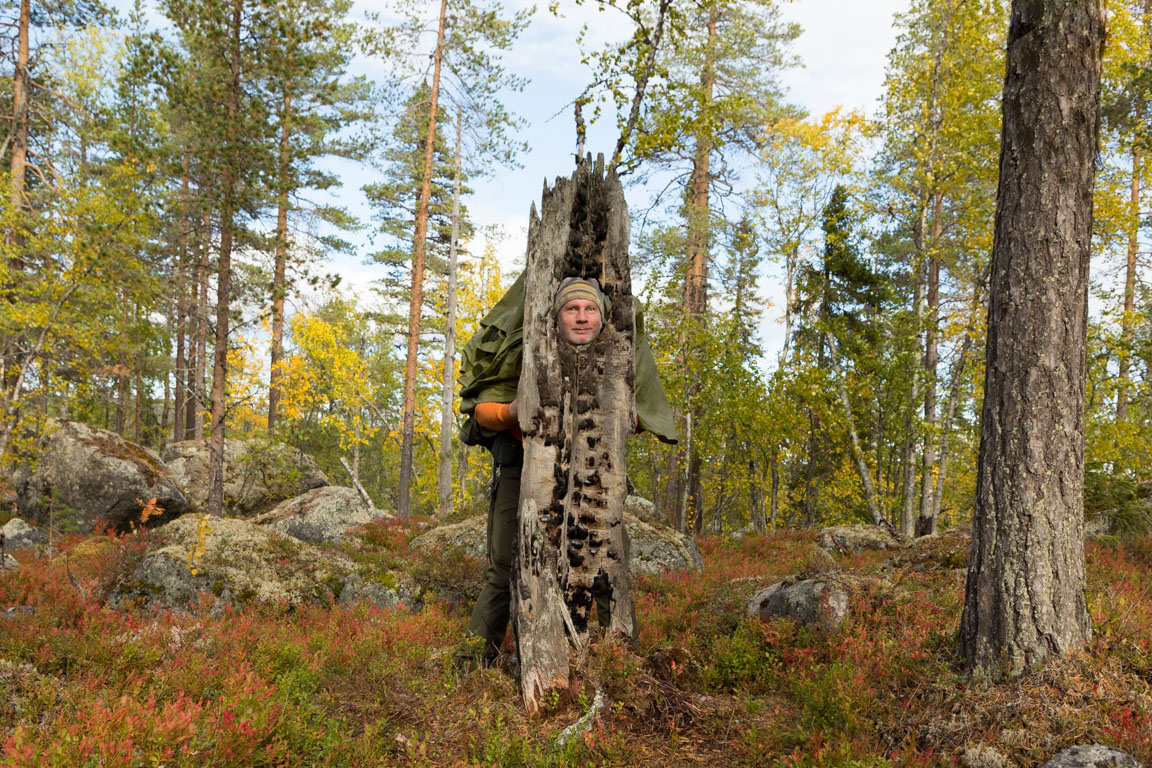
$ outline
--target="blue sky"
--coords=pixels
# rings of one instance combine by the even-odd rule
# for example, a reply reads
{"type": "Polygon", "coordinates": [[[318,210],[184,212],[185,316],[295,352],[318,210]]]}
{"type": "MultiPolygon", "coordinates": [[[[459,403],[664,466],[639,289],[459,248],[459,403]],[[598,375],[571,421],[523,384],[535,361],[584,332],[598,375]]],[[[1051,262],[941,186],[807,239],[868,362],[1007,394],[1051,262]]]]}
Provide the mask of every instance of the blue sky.
{"type": "MultiPolygon", "coordinates": [[[[510,94],[505,103],[528,122],[523,135],[531,150],[520,158],[522,168],[502,171],[479,183],[467,203],[474,221],[480,226],[499,225],[506,235],[497,250],[508,269],[523,257],[529,208],[539,198],[544,182],[569,173],[573,167],[574,129],[570,105],[591,77],[581,62],[576,38],[582,24],[588,23],[590,40],[608,41],[627,32],[615,11],[600,11],[568,1],[560,3],[564,18],[558,18],[542,7],[505,62],[511,71],[532,78],[522,93],[510,94]]],[[[894,44],[893,15],[906,9],[907,0],[795,0],[781,4],[783,18],[800,23],[805,30],[793,48],[804,66],[783,73],[789,100],[817,116],[839,106],[873,112],[883,87],[886,56],[894,44]]],[[[343,284],[355,293],[365,292],[369,282],[383,276],[383,269],[363,261],[369,247],[366,242],[361,253],[334,260],[328,269],[344,276],[343,284]]],[[[768,352],[780,344],[778,283],[769,270],[761,281],[761,293],[774,304],[768,311],[760,334],[768,352]]],[[[369,214],[359,188],[371,175],[363,168],[347,168],[345,185],[339,196],[341,202],[366,219],[369,214]]],[[[590,127],[586,151],[610,152],[615,139],[615,121],[610,116],[590,127]]],[[[634,211],[648,202],[645,190],[629,190],[629,202],[634,211]]],[[[509,7],[527,5],[523,0],[510,0],[509,7]]],[[[472,246],[478,253],[482,242],[472,246]]]]}

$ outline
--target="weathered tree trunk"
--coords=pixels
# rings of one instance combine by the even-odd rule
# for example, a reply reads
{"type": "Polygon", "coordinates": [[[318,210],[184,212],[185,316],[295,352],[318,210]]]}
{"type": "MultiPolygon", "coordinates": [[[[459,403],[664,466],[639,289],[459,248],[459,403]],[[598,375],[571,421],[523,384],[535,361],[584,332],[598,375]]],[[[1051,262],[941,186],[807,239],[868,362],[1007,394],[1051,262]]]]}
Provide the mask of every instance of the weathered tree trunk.
{"type": "Polygon", "coordinates": [[[1049,657],[1065,655],[1083,646],[1092,634],[1084,591],[1083,514],[1084,405],[1090,247],[1104,21],[1103,1],[1013,0],[1008,38],[999,183],[991,271],[985,385],[971,560],[960,630],[961,649],[969,667],[1013,677],[1049,657]]]}
{"type": "Polygon", "coordinates": [[[421,193],[418,200],[413,241],[413,258],[402,423],[400,469],[397,494],[397,516],[403,519],[411,515],[411,487],[414,457],[415,405],[418,345],[421,326],[423,300],[422,296],[430,199],[439,93],[448,0],[441,0],[440,17],[434,59],[433,77],[430,94],[429,119],[425,143],[421,193]]]}
{"type": "Polygon", "coordinates": [[[522,668],[522,687],[528,711],[539,711],[546,691],[567,685],[568,639],[579,650],[586,642],[591,609],[597,595],[608,594],[611,605],[610,631],[632,638],[632,598],[624,550],[623,511],[626,489],[625,440],[634,427],[634,321],[630,271],[627,259],[630,223],[620,181],[599,156],[595,166],[588,160],[580,165],[572,179],[558,179],[553,189],[545,189],[539,217],[534,206],[530,217],[525,288],[524,353],[518,392],[520,425],[524,435],[524,464],[521,483],[521,522],[519,556],[513,572],[513,607],[522,668]],[[592,342],[579,348],[559,339],[552,299],[562,279],[571,276],[597,279],[610,303],[600,335],[592,342]]]}
{"type": "Polygon", "coordinates": [[[452,510],[452,493],[453,487],[451,446],[455,422],[453,415],[455,378],[455,332],[457,293],[457,273],[460,214],[462,143],[462,112],[458,111],[457,116],[451,235],[446,294],[446,304],[444,360],[439,458],[440,462],[438,479],[439,511],[442,516],[448,516],[452,510]]]}

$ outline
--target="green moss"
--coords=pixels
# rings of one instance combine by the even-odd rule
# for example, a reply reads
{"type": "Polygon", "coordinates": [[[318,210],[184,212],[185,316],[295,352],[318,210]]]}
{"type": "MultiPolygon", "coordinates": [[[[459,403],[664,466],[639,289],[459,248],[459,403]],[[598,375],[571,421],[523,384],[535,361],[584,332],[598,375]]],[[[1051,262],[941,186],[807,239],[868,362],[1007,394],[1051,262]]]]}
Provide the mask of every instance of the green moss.
{"type": "Polygon", "coordinates": [[[334,573],[329,575],[324,579],[324,583],[335,599],[339,600],[345,585],[345,577],[334,573]]]}

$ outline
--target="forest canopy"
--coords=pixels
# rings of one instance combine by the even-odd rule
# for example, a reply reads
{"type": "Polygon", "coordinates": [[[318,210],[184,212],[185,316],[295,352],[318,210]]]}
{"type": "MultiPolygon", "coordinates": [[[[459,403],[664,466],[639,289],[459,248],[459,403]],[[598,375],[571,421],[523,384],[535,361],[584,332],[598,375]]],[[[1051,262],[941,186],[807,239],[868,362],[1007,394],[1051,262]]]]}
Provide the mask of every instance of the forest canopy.
{"type": "MultiPolygon", "coordinates": [[[[1000,1],[914,0],[891,20],[896,33],[877,105],[810,115],[783,85],[803,33],[772,0],[587,0],[532,12],[485,0],[397,1],[371,16],[345,0],[172,0],[111,6],[93,0],[21,1],[0,11],[0,174],[6,189],[0,202],[0,461],[28,459],[49,418],[79,419],[153,448],[188,439],[279,441],[309,452],[329,476],[359,481],[380,508],[458,515],[483,509],[488,457],[458,442],[458,350],[516,274],[500,253],[522,250],[521,232],[503,232],[479,185],[516,174],[534,135],[518,107],[540,54],[529,32],[536,23],[570,35],[582,85],[554,96],[548,130],[570,158],[551,173],[568,176],[576,149],[603,154],[624,178],[633,221],[632,274],[661,378],[681,421],[679,446],[634,437],[628,448],[630,482],[684,531],[723,531],[885,521],[912,537],[971,519],[975,491],[1008,7],[1000,1]],[[616,37],[581,30],[580,14],[595,7],[612,16],[616,37]]],[[[1152,454],[1148,264],[1151,243],[1152,12],[1146,2],[1110,3],[1095,197],[1086,408],[1086,512],[1117,529],[1145,523],[1152,454]]],[[[533,199],[514,201],[525,217],[533,199]]]]}

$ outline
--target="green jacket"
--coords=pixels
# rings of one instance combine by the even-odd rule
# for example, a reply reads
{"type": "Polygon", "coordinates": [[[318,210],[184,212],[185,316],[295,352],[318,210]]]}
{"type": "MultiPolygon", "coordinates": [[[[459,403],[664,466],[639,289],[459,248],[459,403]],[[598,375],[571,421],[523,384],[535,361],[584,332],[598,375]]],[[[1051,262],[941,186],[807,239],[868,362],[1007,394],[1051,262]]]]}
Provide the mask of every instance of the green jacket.
{"type": "MultiPolygon", "coordinates": [[[[466,435],[471,430],[478,434],[479,429],[471,416],[478,402],[508,403],[515,399],[519,381],[523,349],[524,279],[523,273],[482,320],[480,328],[467,343],[462,352],[460,381],[462,402],[460,411],[470,417],[462,433],[466,435]]],[[[649,431],[666,443],[677,443],[675,418],[656,369],[653,353],[644,333],[643,317],[637,304],[634,354],[636,411],[641,431],[649,431]]]]}

